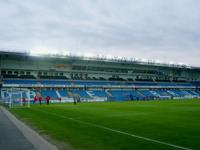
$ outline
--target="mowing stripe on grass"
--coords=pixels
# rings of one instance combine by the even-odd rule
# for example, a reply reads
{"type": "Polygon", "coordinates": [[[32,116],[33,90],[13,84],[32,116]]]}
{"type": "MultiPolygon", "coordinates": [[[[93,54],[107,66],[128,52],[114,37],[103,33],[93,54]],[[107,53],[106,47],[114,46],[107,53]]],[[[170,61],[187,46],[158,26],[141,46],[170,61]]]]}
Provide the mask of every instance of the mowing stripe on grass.
{"type": "Polygon", "coordinates": [[[122,131],[115,129],[110,128],[108,127],[102,126],[97,124],[84,121],[79,120],[74,118],[68,117],[54,113],[45,111],[43,110],[37,110],[48,114],[49,114],[62,118],[74,121],[75,122],[88,125],[99,128],[110,131],[121,134],[130,136],[136,138],[141,139],[146,141],[150,141],[151,142],[160,144],[169,146],[171,147],[180,149],[185,150],[191,150],[193,149],[189,148],[173,144],[157,140],[141,136],[137,135],[122,131]]]}

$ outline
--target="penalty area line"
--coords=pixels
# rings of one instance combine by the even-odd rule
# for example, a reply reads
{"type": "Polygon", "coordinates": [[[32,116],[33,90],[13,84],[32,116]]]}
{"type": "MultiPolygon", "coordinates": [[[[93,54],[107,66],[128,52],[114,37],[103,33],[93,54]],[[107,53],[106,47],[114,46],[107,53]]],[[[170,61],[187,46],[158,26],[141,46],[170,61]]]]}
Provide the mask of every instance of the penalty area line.
{"type": "Polygon", "coordinates": [[[62,118],[74,121],[74,122],[78,122],[79,123],[88,125],[99,128],[110,131],[121,134],[140,139],[151,142],[160,144],[168,146],[175,148],[181,149],[184,150],[191,150],[193,149],[189,148],[173,144],[157,140],[146,137],[141,136],[137,135],[122,131],[115,129],[110,128],[108,127],[102,126],[97,124],[84,121],[82,121],[78,119],[73,118],[64,116],[63,115],[59,115],[55,113],[49,112],[43,110],[39,110],[39,111],[49,114],[56,116],[60,118],[62,118]]]}

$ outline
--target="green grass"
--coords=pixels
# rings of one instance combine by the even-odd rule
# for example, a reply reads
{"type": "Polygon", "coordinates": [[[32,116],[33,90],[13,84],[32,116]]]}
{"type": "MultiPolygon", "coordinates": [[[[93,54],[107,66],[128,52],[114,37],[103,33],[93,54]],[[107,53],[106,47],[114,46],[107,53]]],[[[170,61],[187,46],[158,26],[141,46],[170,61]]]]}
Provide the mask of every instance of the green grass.
{"type": "Polygon", "coordinates": [[[81,103],[74,105],[71,103],[64,104],[38,105],[31,106],[31,109],[10,109],[10,111],[16,115],[20,119],[24,120],[43,134],[48,135],[53,139],[62,143],[66,143],[66,145],[70,145],[73,149],[84,150],[134,150],[132,149],[141,150],[153,150],[160,149],[165,150],[172,149],[176,149],[176,148],[161,144],[148,141],[127,135],[115,132],[98,127],[94,125],[81,122],[78,120],[90,123],[133,134],[181,146],[193,149],[200,149],[200,100],[168,100],[164,101],[145,101],[123,102],[88,103],[81,103]],[[72,120],[74,119],[79,121],[72,120]]]}

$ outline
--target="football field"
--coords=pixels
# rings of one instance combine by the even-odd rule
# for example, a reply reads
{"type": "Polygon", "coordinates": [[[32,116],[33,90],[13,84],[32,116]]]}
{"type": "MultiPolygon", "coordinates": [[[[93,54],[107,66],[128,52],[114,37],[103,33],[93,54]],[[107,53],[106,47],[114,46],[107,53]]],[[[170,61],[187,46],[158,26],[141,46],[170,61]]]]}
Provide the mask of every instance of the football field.
{"type": "Polygon", "coordinates": [[[75,105],[71,103],[43,105],[31,105],[31,108],[22,108],[10,109],[10,111],[37,131],[46,137],[60,149],[91,150],[158,150],[181,149],[187,150],[192,149],[196,150],[200,149],[200,100],[163,100],[161,101],[139,101],[119,102],[79,103],[75,105]]]}

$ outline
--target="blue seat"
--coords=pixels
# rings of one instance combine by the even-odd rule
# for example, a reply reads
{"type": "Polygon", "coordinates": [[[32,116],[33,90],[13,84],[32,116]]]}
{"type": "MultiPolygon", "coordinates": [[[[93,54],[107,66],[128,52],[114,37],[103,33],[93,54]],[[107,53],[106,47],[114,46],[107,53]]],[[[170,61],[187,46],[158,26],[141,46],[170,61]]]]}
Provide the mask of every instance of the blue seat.
{"type": "Polygon", "coordinates": [[[46,85],[70,85],[71,84],[70,81],[62,80],[41,80],[40,83],[46,85]]]}
{"type": "Polygon", "coordinates": [[[184,97],[185,95],[182,91],[178,90],[167,90],[171,93],[170,94],[176,97],[184,97]]]}
{"type": "Polygon", "coordinates": [[[37,81],[35,80],[30,80],[26,79],[28,80],[16,79],[7,79],[2,81],[4,82],[2,83],[7,84],[37,84],[37,81]]]}
{"type": "Polygon", "coordinates": [[[172,82],[161,82],[157,84],[160,86],[176,86],[176,84],[172,82]]]}
{"type": "Polygon", "coordinates": [[[155,82],[134,82],[133,84],[136,86],[157,86],[157,83],[155,82]]]}
{"type": "Polygon", "coordinates": [[[147,97],[154,97],[154,95],[148,90],[138,90],[140,93],[147,97]]]}
{"type": "Polygon", "coordinates": [[[107,97],[108,96],[106,92],[102,90],[95,90],[91,91],[94,93],[94,96],[103,97],[107,97]]]}
{"type": "Polygon", "coordinates": [[[176,83],[177,86],[185,86],[189,87],[190,86],[194,86],[190,83],[176,83]]]}
{"type": "Polygon", "coordinates": [[[196,81],[192,83],[194,86],[200,87],[200,81],[196,81]]]}
{"type": "Polygon", "coordinates": [[[200,95],[197,91],[193,90],[186,90],[187,92],[193,96],[200,96],[200,95]]]}
{"type": "Polygon", "coordinates": [[[155,92],[156,92],[161,96],[170,96],[169,92],[168,94],[166,90],[155,90],[155,92]]]}
{"type": "Polygon", "coordinates": [[[50,98],[53,99],[58,99],[58,95],[57,95],[56,91],[52,90],[42,90],[41,92],[42,96],[44,99],[48,96],[52,97],[50,98]]]}
{"type": "Polygon", "coordinates": [[[81,97],[90,98],[90,97],[85,90],[73,90],[72,93],[75,94],[79,94],[80,96],[81,97]]]}
{"type": "Polygon", "coordinates": [[[110,90],[112,91],[108,91],[113,95],[111,96],[116,97],[113,99],[118,100],[140,100],[144,98],[144,96],[140,94],[140,93],[135,90],[110,90]]]}
{"type": "Polygon", "coordinates": [[[61,97],[68,97],[68,92],[65,90],[60,90],[58,91],[61,97]]]}

